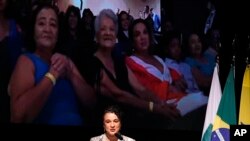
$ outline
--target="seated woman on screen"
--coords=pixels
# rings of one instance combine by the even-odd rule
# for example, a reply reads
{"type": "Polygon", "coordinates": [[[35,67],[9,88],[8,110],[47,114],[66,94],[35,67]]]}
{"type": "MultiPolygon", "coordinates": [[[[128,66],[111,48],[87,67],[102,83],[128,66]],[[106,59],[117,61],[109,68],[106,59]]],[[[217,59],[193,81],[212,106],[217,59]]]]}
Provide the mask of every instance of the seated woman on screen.
{"type": "Polygon", "coordinates": [[[204,52],[204,47],[200,38],[198,34],[194,33],[193,33],[189,35],[187,47],[189,53],[185,60],[185,62],[189,64],[191,66],[191,70],[194,77],[200,89],[207,95],[209,94],[210,87],[212,79],[213,72],[215,64],[215,57],[212,55],[208,53],[204,52]]]}
{"type": "Polygon", "coordinates": [[[114,48],[116,41],[116,37],[118,28],[117,17],[113,11],[109,9],[103,9],[99,14],[96,19],[95,24],[96,36],[96,40],[98,44],[98,48],[91,59],[87,60],[89,63],[88,67],[89,71],[85,74],[88,81],[96,90],[98,99],[97,104],[99,109],[96,111],[103,111],[103,107],[106,107],[107,105],[114,104],[123,107],[124,111],[131,113],[127,115],[126,121],[127,119],[126,126],[147,126],[151,122],[142,122],[147,118],[141,113],[146,113],[156,115],[162,115],[161,117],[167,118],[174,119],[179,116],[178,110],[171,106],[165,103],[149,91],[143,86],[139,83],[134,75],[130,69],[126,66],[124,58],[115,58],[112,52],[114,48]],[[134,122],[138,124],[134,124],[134,122]],[[138,123],[141,122],[142,124],[138,123]]]}
{"type": "Polygon", "coordinates": [[[140,83],[152,92],[159,98],[162,100],[166,101],[172,99],[178,99],[182,98],[185,94],[180,90],[177,89],[171,85],[172,81],[172,76],[171,78],[170,72],[168,68],[160,57],[156,55],[153,55],[152,38],[152,32],[149,27],[146,21],[142,20],[143,19],[138,19],[133,22],[131,27],[130,28],[129,32],[134,48],[134,52],[131,56],[126,58],[126,62],[128,66],[132,71],[133,72],[140,83]]]}
{"type": "Polygon", "coordinates": [[[134,52],[131,56],[126,58],[127,65],[132,71],[135,75],[138,81],[149,90],[159,98],[167,103],[174,103],[178,105],[176,106],[180,111],[182,116],[184,115],[191,111],[192,111],[207,103],[207,98],[201,93],[194,93],[193,95],[187,94],[187,92],[179,87],[173,84],[173,79],[171,75],[170,70],[162,59],[158,56],[153,54],[153,48],[151,43],[152,35],[150,29],[145,21],[141,19],[138,19],[133,22],[130,28],[129,32],[132,42],[134,46],[134,52]],[[186,108],[185,104],[189,104],[189,108],[186,108]]]}
{"type": "Polygon", "coordinates": [[[84,120],[80,112],[80,107],[91,107],[95,101],[93,88],[88,85],[80,74],[72,61],[65,56],[58,53],[53,52],[56,46],[58,34],[58,18],[54,7],[47,5],[39,5],[35,10],[33,14],[31,26],[31,37],[33,42],[32,47],[36,47],[34,53],[27,53],[20,56],[13,73],[9,85],[9,93],[11,101],[11,123],[29,123],[51,125],[75,125],[79,126],[84,124],[84,120]]]}

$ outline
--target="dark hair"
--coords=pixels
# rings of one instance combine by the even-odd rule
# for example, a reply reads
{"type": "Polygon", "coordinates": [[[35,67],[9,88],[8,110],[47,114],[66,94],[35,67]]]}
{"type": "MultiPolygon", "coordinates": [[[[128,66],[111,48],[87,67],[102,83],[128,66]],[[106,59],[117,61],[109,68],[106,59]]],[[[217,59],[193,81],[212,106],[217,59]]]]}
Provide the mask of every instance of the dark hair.
{"type": "Polygon", "coordinates": [[[77,16],[78,21],[78,25],[79,23],[81,18],[80,13],[80,9],[79,8],[72,5],[70,5],[67,9],[65,16],[66,22],[69,22],[66,20],[68,20],[71,13],[72,13],[77,16]]]}
{"type": "MultiPolygon", "coordinates": [[[[89,8],[85,8],[82,13],[81,21],[81,25],[83,29],[84,30],[89,30],[85,28],[87,27],[85,26],[90,26],[90,27],[92,31],[90,31],[94,33],[94,27],[95,17],[93,13],[89,8]],[[86,18],[88,14],[91,18],[90,21],[86,21],[90,19],[86,19],[86,18]]],[[[82,31],[84,32],[86,31],[82,31]]]]}
{"type": "Polygon", "coordinates": [[[149,52],[150,54],[154,54],[155,52],[153,45],[153,34],[152,29],[146,20],[141,19],[137,19],[133,21],[129,28],[129,38],[132,44],[135,42],[134,39],[134,33],[133,31],[136,25],[140,23],[144,24],[148,32],[149,36],[149,41],[150,45],[149,48],[149,52]]]}
{"type": "Polygon", "coordinates": [[[129,16],[128,12],[124,11],[121,11],[118,16],[118,20],[120,20],[123,14],[124,15],[125,14],[128,18],[129,20],[129,16]]]}
{"type": "MultiPolygon", "coordinates": [[[[58,14],[56,8],[50,4],[45,3],[41,3],[43,4],[40,4],[36,7],[34,11],[32,11],[32,14],[29,20],[31,21],[29,21],[30,25],[29,23],[30,27],[29,25],[28,30],[26,37],[27,50],[31,52],[34,52],[36,48],[35,47],[36,44],[35,43],[34,36],[36,19],[38,14],[39,14],[41,10],[46,9],[52,9],[56,14],[58,20],[59,20],[58,18],[58,14]]],[[[59,27],[58,28],[58,33],[59,31],[59,27]]],[[[59,22],[58,25],[59,26],[59,22]]],[[[58,34],[59,36],[59,33],[58,34]]]]}
{"type": "Polygon", "coordinates": [[[123,114],[119,106],[115,105],[110,105],[112,106],[108,106],[104,111],[103,116],[104,119],[104,115],[107,113],[113,113],[117,116],[121,123],[122,121],[122,114],[123,114]]]}
{"type": "Polygon", "coordinates": [[[91,17],[94,17],[94,15],[92,11],[88,8],[85,8],[82,13],[82,19],[84,19],[88,13],[89,15],[90,13],[91,17]]]}
{"type": "Polygon", "coordinates": [[[172,30],[174,31],[170,31],[163,35],[163,39],[162,43],[165,47],[168,46],[169,46],[169,45],[172,40],[177,38],[180,42],[181,40],[181,36],[179,32],[172,30]]]}
{"type": "Polygon", "coordinates": [[[125,16],[126,14],[129,19],[129,14],[125,11],[121,11],[118,16],[118,20],[120,20],[123,14],[124,15],[125,13],[125,16]]]}
{"type": "Polygon", "coordinates": [[[65,23],[65,29],[62,29],[66,31],[66,36],[69,35],[69,27],[70,29],[69,20],[68,22],[71,13],[74,13],[72,14],[76,15],[77,19],[77,32],[76,30],[78,38],[80,35],[80,29],[81,21],[80,10],[79,8],[72,5],[68,7],[65,15],[65,20],[64,25],[65,23]]]}
{"type": "Polygon", "coordinates": [[[121,19],[123,15],[126,15],[129,21],[129,14],[125,11],[121,11],[118,16],[118,23],[119,29],[117,29],[122,31],[121,19]]]}
{"type": "MultiPolygon", "coordinates": [[[[169,47],[169,44],[174,40],[172,39],[177,39],[181,42],[181,34],[177,31],[176,31],[172,30],[174,31],[169,31],[164,34],[160,42],[160,52],[159,52],[161,57],[164,58],[167,56],[169,56],[165,53],[166,49],[170,48],[169,47]]],[[[179,44],[181,45],[181,43],[179,44]]]]}
{"type": "Polygon", "coordinates": [[[190,50],[189,42],[191,37],[191,35],[197,35],[199,37],[202,47],[202,52],[203,54],[206,49],[206,47],[204,41],[204,35],[202,33],[196,32],[191,32],[184,41],[184,43],[185,47],[183,49],[186,54],[184,55],[189,56],[191,55],[190,50]]]}

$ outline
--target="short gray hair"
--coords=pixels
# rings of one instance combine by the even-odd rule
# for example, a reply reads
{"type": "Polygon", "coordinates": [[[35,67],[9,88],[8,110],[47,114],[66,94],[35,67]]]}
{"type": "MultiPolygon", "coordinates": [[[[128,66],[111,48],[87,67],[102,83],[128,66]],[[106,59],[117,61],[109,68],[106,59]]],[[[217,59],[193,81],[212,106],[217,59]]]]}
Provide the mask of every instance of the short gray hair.
{"type": "Polygon", "coordinates": [[[95,23],[95,33],[99,33],[98,32],[100,29],[100,24],[103,17],[107,17],[111,19],[114,23],[115,27],[115,32],[117,36],[118,30],[118,19],[116,14],[110,9],[103,9],[103,11],[102,9],[97,17],[96,16],[95,23]]]}

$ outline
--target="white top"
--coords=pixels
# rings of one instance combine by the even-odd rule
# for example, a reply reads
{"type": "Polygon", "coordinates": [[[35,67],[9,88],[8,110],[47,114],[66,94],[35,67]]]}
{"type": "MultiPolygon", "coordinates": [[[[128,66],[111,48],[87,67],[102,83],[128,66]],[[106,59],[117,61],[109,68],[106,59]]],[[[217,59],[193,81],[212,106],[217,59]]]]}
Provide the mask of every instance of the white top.
{"type": "Polygon", "coordinates": [[[187,93],[196,92],[200,91],[196,82],[196,81],[193,76],[191,70],[191,68],[187,63],[183,62],[178,62],[172,59],[168,58],[166,58],[165,61],[166,66],[170,68],[175,70],[176,71],[182,76],[183,76],[185,80],[187,83],[188,87],[186,91],[187,93]]]}
{"type": "MultiPolygon", "coordinates": [[[[90,141],[109,141],[109,140],[106,135],[107,134],[104,134],[94,137],[91,138],[90,141]]],[[[122,135],[123,139],[123,140],[118,139],[118,141],[136,141],[136,140],[131,138],[124,135],[122,135]]]]}
{"type": "Polygon", "coordinates": [[[124,35],[128,38],[129,38],[128,30],[123,30],[124,35]]]}
{"type": "Polygon", "coordinates": [[[169,69],[168,69],[163,60],[159,57],[155,55],[154,57],[162,64],[163,68],[163,73],[153,65],[149,64],[145,62],[141,59],[139,57],[132,55],[134,56],[130,56],[130,58],[134,60],[137,64],[139,64],[145,68],[147,72],[151,74],[157,78],[162,81],[168,81],[170,84],[172,81],[172,80],[169,69]]]}

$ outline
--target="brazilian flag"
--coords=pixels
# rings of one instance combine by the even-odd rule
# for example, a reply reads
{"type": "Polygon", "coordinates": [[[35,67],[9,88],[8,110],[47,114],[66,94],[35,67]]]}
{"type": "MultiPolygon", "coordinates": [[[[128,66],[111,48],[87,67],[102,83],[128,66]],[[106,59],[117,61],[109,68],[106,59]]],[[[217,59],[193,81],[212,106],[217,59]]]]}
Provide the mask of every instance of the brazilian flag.
{"type": "Polygon", "coordinates": [[[229,141],[230,139],[230,125],[235,125],[237,124],[236,113],[235,94],[234,72],[234,67],[233,65],[230,69],[229,75],[228,75],[227,79],[223,92],[220,103],[218,109],[213,126],[211,140],[214,141],[229,141]]]}

